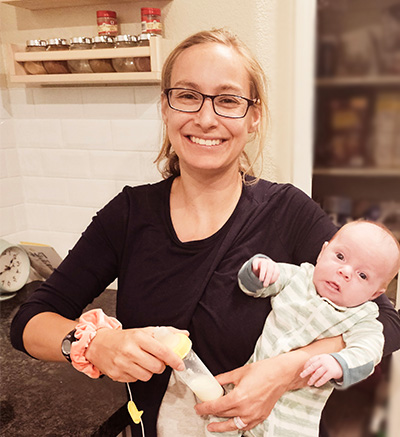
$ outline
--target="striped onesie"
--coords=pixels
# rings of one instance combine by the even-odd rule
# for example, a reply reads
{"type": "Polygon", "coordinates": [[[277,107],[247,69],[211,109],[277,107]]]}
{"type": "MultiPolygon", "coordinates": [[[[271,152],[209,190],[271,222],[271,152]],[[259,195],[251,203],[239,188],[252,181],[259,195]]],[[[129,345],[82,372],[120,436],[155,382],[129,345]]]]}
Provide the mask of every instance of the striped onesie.
{"type": "Polygon", "coordinates": [[[253,354],[248,363],[254,362],[278,355],[307,345],[319,339],[341,335],[347,347],[340,352],[331,354],[343,368],[343,381],[340,385],[332,381],[319,388],[309,387],[288,392],[281,397],[266,420],[244,435],[278,437],[318,436],[321,412],[334,387],[343,389],[364,379],[371,374],[381,359],[384,341],[382,325],[377,319],[379,306],[370,301],[355,307],[349,308],[337,306],[329,300],[318,295],[313,284],[314,265],[304,262],[300,267],[291,264],[279,263],[280,273],[279,280],[265,288],[252,271],[252,262],[255,257],[266,257],[262,255],[256,255],[244,264],[239,273],[239,285],[246,294],[255,297],[271,297],[272,311],[267,317],[262,334],[258,340],[253,354]]]}

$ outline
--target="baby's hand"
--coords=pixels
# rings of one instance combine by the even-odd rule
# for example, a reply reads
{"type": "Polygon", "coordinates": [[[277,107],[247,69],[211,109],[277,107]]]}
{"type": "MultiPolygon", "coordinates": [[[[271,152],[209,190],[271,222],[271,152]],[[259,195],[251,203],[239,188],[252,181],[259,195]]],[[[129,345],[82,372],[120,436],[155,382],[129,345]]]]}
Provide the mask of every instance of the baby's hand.
{"type": "Polygon", "coordinates": [[[328,354],[323,354],[312,357],[308,360],[305,365],[300,377],[304,378],[309,375],[312,374],[307,384],[310,386],[313,385],[316,387],[319,387],[323,385],[327,382],[332,379],[339,380],[343,377],[343,372],[342,368],[336,359],[332,356],[328,354]]]}
{"type": "Polygon", "coordinates": [[[277,263],[270,259],[264,258],[255,258],[252,263],[252,268],[253,272],[259,279],[263,284],[264,288],[271,284],[275,283],[279,277],[279,268],[277,263]]]}

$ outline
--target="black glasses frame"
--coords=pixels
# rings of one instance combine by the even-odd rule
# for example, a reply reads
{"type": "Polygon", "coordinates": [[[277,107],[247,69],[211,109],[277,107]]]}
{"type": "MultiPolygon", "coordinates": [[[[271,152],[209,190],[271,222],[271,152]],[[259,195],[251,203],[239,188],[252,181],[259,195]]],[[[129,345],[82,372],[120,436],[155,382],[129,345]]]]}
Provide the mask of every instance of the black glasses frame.
{"type": "Polygon", "coordinates": [[[210,95],[202,93],[196,90],[184,88],[176,87],[174,88],[169,88],[164,90],[163,93],[166,95],[169,107],[174,110],[185,113],[197,113],[202,109],[205,99],[208,98],[212,101],[212,106],[215,113],[219,116],[226,118],[238,119],[243,118],[248,114],[249,107],[257,103],[259,99],[249,99],[245,97],[237,95],[231,94],[226,94],[210,95]],[[221,96],[234,97],[244,99],[247,103],[247,107],[244,115],[238,116],[233,116],[225,115],[218,113],[214,103],[214,99],[221,96]],[[174,90],[178,90],[194,92],[202,96],[202,101],[200,107],[196,110],[183,110],[175,107],[171,104],[170,99],[170,92],[174,90]]]}

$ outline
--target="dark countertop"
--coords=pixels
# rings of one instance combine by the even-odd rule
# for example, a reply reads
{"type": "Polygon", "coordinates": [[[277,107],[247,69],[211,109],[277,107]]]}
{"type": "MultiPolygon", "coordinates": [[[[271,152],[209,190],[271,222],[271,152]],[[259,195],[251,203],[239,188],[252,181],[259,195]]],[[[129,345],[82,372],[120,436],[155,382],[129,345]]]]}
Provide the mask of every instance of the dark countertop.
{"type": "MultiPolygon", "coordinates": [[[[125,384],[115,382],[106,377],[94,380],[76,370],[68,363],[54,363],[38,361],[13,348],[10,343],[9,334],[10,324],[18,308],[41,282],[33,282],[21,289],[15,297],[0,303],[1,313],[0,344],[0,399],[1,403],[0,420],[0,435],[9,437],[38,436],[85,436],[104,436],[111,437],[119,434],[129,422],[129,418],[126,407],[127,395],[125,384]]],[[[115,316],[116,290],[107,290],[87,308],[102,308],[107,315],[115,316]]]]}

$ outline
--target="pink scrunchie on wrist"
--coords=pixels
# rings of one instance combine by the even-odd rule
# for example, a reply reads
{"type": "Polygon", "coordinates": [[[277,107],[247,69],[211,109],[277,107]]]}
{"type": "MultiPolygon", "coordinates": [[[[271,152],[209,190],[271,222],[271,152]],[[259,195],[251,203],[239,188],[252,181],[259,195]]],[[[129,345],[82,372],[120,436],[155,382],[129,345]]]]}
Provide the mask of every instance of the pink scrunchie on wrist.
{"type": "Polygon", "coordinates": [[[98,329],[102,328],[121,329],[122,327],[121,323],[115,318],[107,316],[101,309],[93,309],[81,315],[79,322],[76,326],[76,331],[74,335],[77,340],[71,344],[71,349],[70,356],[73,367],[79,371],[84,373],[94,379],[99,377],[101,373],[94,365],[87,360],[85,356],[86,350],[92,340],[95,336],[98,329]]]}

